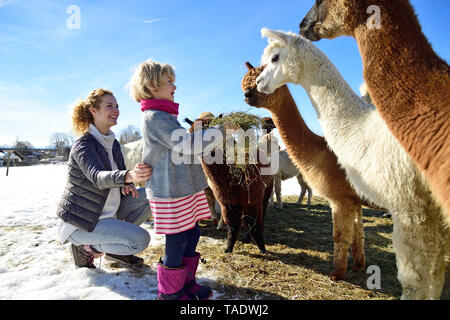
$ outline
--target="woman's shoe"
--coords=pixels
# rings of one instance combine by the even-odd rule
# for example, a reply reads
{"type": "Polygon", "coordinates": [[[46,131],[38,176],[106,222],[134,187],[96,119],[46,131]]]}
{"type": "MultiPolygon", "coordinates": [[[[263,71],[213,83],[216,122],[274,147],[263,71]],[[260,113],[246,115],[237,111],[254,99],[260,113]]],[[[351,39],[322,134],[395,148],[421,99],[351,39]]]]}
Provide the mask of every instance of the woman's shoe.
{"type": "Polygon", "coordinates": [[[105,254],[105,259],[108,260],[126,264],[130,266],[142,266],[144,263],[144,259],[136,256],[134,255],[117,255],[109,253],[105,254]]]}
{"type": "Polygon", "coordinates": [[[71,254],[74,260],[75,265],[80,268],[81,267],[85,267],[93,269],[97,268],[96,267],[93,262],[94,262],[94,259],[103,255],[103,253],[97,251],[90,246],[88,245],[75,246],[74,244],[71,244],[71,254]]]}

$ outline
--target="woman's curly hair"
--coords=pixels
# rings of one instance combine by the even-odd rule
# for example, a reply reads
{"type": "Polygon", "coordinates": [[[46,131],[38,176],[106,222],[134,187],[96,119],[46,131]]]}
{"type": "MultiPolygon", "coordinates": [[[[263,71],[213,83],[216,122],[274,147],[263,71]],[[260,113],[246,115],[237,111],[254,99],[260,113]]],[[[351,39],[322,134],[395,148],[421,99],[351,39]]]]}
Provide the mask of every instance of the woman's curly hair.
{"type": "Polygon", "coordinates": [[[87,132],[91,123],[93,123],[93,117],[89,109],[91,107],[98,109],[101,99],[105,95],[109,95],[113,96],[112,92],[108,90],[100,88],[92,91],[90,93],[85,100],[79,99],[76,103],[73,109],[72,114],[72,129],[74,133],[78,136],[80,136],[87,132]]]}

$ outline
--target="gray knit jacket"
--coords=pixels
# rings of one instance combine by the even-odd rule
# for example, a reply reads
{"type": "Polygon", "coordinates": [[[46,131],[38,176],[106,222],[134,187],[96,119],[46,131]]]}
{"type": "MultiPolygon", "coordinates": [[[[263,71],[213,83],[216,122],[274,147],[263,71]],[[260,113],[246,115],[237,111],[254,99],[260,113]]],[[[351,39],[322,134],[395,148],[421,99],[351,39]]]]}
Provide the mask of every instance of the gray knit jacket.
{"type": "Polygon", "coordinates": [[[214,138],[209,141],[202,142],[206,136],[207,140],[211,136],[215,136],[225,137],[225,129],[220,125],[204,130],[200,130],[194,133],[189,133],[178,121],[174,116],[166,112],[153,110],[144,111],[142,127],[143,139],[143,162],[154,168],[151,177],[146,183],[146,193],[148,199],[155,198],[178,198],[194,194],[204,189],[208,186],[200,161],[200,156],[209,152],[222,143],[222,139],[214,138]]]}

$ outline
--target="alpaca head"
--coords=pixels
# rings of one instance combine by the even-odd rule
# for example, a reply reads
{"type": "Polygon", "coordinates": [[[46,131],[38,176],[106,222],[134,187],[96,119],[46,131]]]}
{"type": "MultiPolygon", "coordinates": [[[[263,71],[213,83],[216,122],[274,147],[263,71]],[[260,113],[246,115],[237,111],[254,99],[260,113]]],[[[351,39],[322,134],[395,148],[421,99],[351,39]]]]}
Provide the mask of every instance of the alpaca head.
{"type": "Polygon", "coordinates": [[[316,2],[301,22],[299,26],[300,28],[300,34],[311,41],[317,41],[323,38],[332,39],[343,35],[354,36],[354,30],[356,26],[368,18],[368,14],[359,14],[366,11],[367,7],[364,0],[316,0],[316,2]]]}
{"type": "Polygon", "coordinates": [[[264,50],[261,60],[262,64],[266,64],[264,70],[256,80],[257,87],[258,91],[268,94],[272,93],[281,86],[289,82],[302,84],[302,80],[307,79],[309,73],[317,72],[318,68],[322,68],[321,63],[322,59],[317,59],[321,51],[308,40],[291,32],[276,31],[265,28],[260,30],[262,35],[268,37],[269,44],[264,50]]]}
{"type": "Polygon", "coordinates": [[[290,48],[292,44],[298,36],[292,33],[288,33],[262,28],[261,31],[262,36],[268,37],[269,44],[265,49],[261,61],[263,65],[267,65],[262,73],[256,80],[258,91],[268,94],[273,92],[280,86],[289,82],[288,73],[288,66],[286,62],[288,59],[290,48]]]}
{"type": "Polygon", "coordinates": [[[287,87],[283,86],[279,88],[274,92],[270,94],[265,94],[258,91],[257,88],[256,80],[260,75],[263,71],[266,66],[253,67],[249,62],[246,62],[246,65],[249,71],[247,72],[242,81],[241,86],[244,93],[245,98],[245,102],[251,106],[258,108],[265,108],[271,111],[277,111],[274,109],[278,108],[279,103],[278,103],[287,89],[287,87]]]}

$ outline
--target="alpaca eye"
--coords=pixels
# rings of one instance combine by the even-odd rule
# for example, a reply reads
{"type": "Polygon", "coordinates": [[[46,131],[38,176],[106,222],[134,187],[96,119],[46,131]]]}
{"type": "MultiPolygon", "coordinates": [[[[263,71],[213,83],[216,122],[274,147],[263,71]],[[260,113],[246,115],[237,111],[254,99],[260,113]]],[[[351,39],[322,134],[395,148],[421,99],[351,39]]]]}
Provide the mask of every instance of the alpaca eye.
{"type": "Polygon", "coordinates": [[[275,55],[272,59],[272,63],[276,63],[279,59],[279,54],[275,55]]]}

